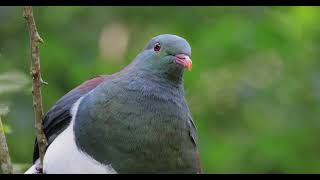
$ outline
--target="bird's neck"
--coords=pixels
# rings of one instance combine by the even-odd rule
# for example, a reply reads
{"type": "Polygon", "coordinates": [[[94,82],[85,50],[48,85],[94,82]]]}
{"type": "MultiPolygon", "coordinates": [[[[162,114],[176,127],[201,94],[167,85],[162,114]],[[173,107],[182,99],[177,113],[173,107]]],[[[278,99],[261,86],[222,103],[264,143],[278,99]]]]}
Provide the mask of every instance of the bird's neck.
{"type": "Polygon", "coordinates": [[[146,69],[134,66],[129,67],[124,69],[120,72],[122,77],[129,78],[138,78],[148,80],[152,82],[163,84],[167,84],[174,87],[183,89],[183,70],[177,69],[179,70],[175,69],[163,70],[164,71],[158,70],[146,69]]]}
{"type": "Polygon", "coordinates": [[[149,82],[144,84],[146,85],[147,87],[149,83],[154,84],[159,86],[163,86],[174,89],[183,91],[183,74],[179,74],[156,72],[156,73],[151,71],[145,70],[140,70],[139,72],[135,71],[131,73],[130,72],[126,74],[127,78],[134,80],[142,81],[145,82],[149,82]]]}
{"type": "Polygon", "coordinates": [[[122,70],[121,69],[120,74],[124,75],[135,76],[139,76],[143,78],[152,79],[165,82],[177,87],[183,86],[183,81],[184,69],[180,67],[174,66],[165,66],[161,67],[157,66],[156,67],[144,62],[148,61],[149,55],[148,55],[141,53],[135,59],[135,60],[122,70]]]}
{"type": "Polygon", "coordinates": [[[175,70],[170,71],[170,69],[168,72],[162,73],[159,75],[162,77],[165,79],[166,79],[174,84],[178,85],[179,86],[181,85],[182,87],[183,83],[183,71],[181,70],[177,72],[175,71],[176,72],[171,72],[175,70]]]}

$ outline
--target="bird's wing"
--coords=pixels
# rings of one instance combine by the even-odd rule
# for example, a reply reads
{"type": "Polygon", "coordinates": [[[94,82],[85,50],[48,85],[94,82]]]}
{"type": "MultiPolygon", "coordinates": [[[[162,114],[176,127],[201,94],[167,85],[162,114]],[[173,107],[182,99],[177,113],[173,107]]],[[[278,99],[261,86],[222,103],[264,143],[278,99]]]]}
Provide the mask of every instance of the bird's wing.
{"type": "MultiPolygon", "coordinates": [[[[198,143],[197,132],[197,128],[194,122],[188,106],[187,106],[188,112],[188,120],[189,134],[190,138],[194,145],[197,150],[196,157],[196,158],[198,165],[199,169],[197,173],[199,173],[199,174],[203,172],[202,168],[201,167],[200,160],[200,156],[197,145],[198,143]]],[[[188,103],[187,102],[185,98],[184,100],[186,104],[188,103]]]]}
{"type": "MultiPolygon", "coordinates": [[[[45,134],[48,140],[48,147],[52,143],[55,138],[65,129],[66,129],[69,124],[71,120],[71,115],[70,111],[74,103],[81,97],[96,87],[101,83],[111,77],[107,75],[103,75],[101,76],[97,76],[91,79],[86,81],[80,85],[69,92],[57,101],[49,110],[45,115],[43,123],[44,129],[45,134]]],[[[39,158],[39,152],[37,140],[36,139],[34,146],[33,159],[33,163],[39,158]]]]}
{"type": "MultiPolygon", "coordinates": [[[[195,147],[197,148],[197,134],[196,132],[197,130],[192,118],[191,114],[189,112],[188,114],[188,119],[189,131],[189,135],[195,147]]],[[[199,167],[199,169],[197,173],[202,173],[202,169],[200,163],[200,157],[199,152],[197,149],[196,158],[197,162],[199,167]]]]}

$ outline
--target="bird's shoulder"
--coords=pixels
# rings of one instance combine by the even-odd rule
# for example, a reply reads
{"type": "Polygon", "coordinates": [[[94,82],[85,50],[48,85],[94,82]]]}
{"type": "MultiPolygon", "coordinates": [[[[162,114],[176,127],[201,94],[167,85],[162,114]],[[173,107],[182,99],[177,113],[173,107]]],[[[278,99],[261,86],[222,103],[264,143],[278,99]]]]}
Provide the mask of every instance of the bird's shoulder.
{"type": "MultiPolygon", "coordinates": [[[[58,100],[47,112],[44,117],[43,124],[44,131],[48,141],[49,146],[53,141],[69,124],[71,120],[71,113],[70,111],[74,103],[80,98],[95,88],[100,84],[110,78],[110,75],[99,75],[94,77],[84,82],[70,91],[58,100]]],[[[39,157],[38,145],[36,140],[34,147],[33,161],[36,161],[39,157]]]]}

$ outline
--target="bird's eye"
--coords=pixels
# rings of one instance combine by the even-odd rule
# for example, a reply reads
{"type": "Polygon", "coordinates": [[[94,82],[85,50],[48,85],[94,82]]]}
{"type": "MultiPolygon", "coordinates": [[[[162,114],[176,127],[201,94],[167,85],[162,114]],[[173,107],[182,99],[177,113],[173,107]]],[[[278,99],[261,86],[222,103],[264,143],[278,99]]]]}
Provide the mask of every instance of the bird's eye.
{"type": "Polygon", "coordinates": [[[155,52],[159,52],[161,48],[161,47],[160,43],[156,43],[154,46],[154,50],[155,52]]]}

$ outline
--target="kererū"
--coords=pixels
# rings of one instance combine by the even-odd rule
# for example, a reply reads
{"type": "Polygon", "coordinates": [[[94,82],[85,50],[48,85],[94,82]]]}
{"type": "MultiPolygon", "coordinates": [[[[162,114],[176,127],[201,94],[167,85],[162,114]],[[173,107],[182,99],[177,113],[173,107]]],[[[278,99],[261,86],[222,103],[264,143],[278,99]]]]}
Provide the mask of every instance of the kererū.
{"type": "MultiPolygon", "coordinates": [[[[81,173],[191,173],[201,173],[199,155],[197,147],[197,138],[196,129],[184,95],[183,76],[184,70],[192,68],[191,53],[191,47],[185,39],[175,35],[163,34],[153,38],[137,56],[130,65],[115,74],[98,76],[87,81],[69,92],[56,102],[54,106],[49,109],[44,118],[44,130],[49,143],[44,157],[43,172],[48,174],[55,173],[70,173],[74,174],[81,173]]],[[[33,158],[34,164],[26,173],[37,173],[37,167],[39,163],[39,154],[37,142],[35,143],[33,158]]]]}

